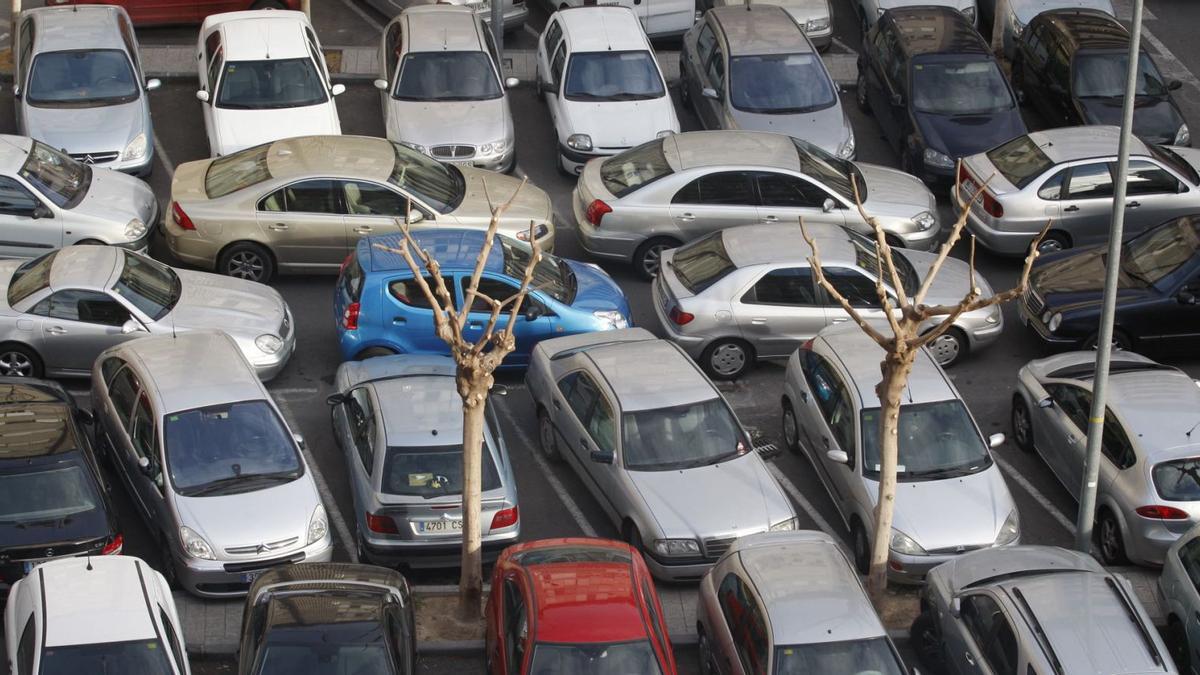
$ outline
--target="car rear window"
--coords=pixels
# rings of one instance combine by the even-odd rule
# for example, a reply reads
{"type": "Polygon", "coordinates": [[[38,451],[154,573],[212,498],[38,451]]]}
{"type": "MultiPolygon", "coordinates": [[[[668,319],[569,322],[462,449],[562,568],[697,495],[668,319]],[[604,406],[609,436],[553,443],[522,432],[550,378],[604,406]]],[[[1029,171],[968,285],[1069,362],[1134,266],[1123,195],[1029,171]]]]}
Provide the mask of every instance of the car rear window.
{"type": "Polygon", "coordinates": [[[986,155],[1000,173],[1011,183],[1021,190],[1033,180],[1054,166],[1053,162],[1029,136],[1025,134],[988,151],[986,155]]]}
{"type": "Polygon", "coordinates": [[[664,139],[655,139],[609,158],[602,163],[600,169],[601,178],[605,188],[616,197],[623,197],[632,193],[650,183],[672,174],[673,170],[667,162],[663,149],[664,139]]]}
{"type": "MultiPolygon", "coordinates": [[[[382,481],[382,492],[386,494],[427,497],[460,495],[463,488],[463,449],[461,444],[443,446],[423,447],[389,447],[385,457],[382,481]]],[[[482,453],[482,491],[497,489],[502,485],[490,451],[485,443],[482,453]]]]}
{"type": "Polygon", "coordinates": [[[57,251],[55,251],[24,263],[18,267],[11,277],[7,294],[8,303],[11,308],[42,289],[47,288],[50,274],[57,251]]]}
{"type": "Polygon", "coordinates": [[[670,266],[676,277],[687,290],[694,294],[699,294],[716,283],[736,269],[736,265],[730,259],[724,245],[722,232],[716,232],[686,245],[676,250],[670,266]]]}
{"type": "Polygon", "coordinates": [[[267,155],[272,143],[266,143],[217,158],[210,164],[205,177],[205,192],[210,199],[216,199],[265,181],[272,178],[268,167],[267,155]]]}
{"type": "Polygon", "coordinates": [[[348,297],[351,302],[358,302],[360,298],[365,278],[365,274],[358,260],[356,251],[347,258],[346,263],[343,267],[340,278],[340,283],[341,287],[348,297]]]}
{"type": "Polygon", "coordinates": [[[1157,492],[1162,499],[1172,501],[1200,501],[1200,458],[1187,458],[1159,463],[1152,470],[1153,479],[1157,492]]]}

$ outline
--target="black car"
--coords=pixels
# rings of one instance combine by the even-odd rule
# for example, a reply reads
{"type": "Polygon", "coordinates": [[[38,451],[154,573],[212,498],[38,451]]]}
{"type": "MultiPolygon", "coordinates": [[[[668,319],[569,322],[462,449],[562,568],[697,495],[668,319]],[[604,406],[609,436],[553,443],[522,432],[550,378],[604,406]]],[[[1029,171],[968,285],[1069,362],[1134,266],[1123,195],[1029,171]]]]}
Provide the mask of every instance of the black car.
{"type": "MultiPolygon", "coordinates": [[[[1200,215],[1190,215],[1170,220],[1125,241],[1123,245],[1114,330],[1114,344],[1123,349],[1147,350],[1178,347],[1194,348],[1200,333],[1200,215]]],[[[1106,266],[1107,246],[1066,250],[1042,256],[1031,271],[1029,287],[1020,304],[1020,317],[1046,344],[1066,348],[1091,348],[1096,344],[1106,266]]]]}
{"type": "Polygon", "coordinates": [[[239,675],[336,675],[364,673],[374,675],[410,675],[415,672],[415,620],[412,596],[407,582],[399,572],[381,567],[343,563],[301,563],[271,569],[260,576],[250,588],[244,613],[239,654],[239,675]]]}
{"type": "Polygon", "coordinates": [[[0,377],[0,591],[4,591],[36,564],[53,558],[121,553],[123,541],[105,483],[84,427],[91,417],[78,409],[70,395],[57,383],[26,378],[0,377]]]}
{"type": "MultiPolygon", "coordinates": [[[[1073,9],[1046,11],[1033,18],[1018,39],[1012,63],[1012,82],[1024,100],[1029,102],[1049,126],[1120,125],[1123,96],[1126,87],[1130,36],[1126,28],[1112,16],[1097,10],[1073,9]]],[[[1190,145],[1189,129],[1169,92],[1182,86],[1178,80],[1166,81],[1151,56],[1144,49],[1140,52],[1138,85],[1133,124],[1134,133],[1151,144],[1190,145]]]]}
{"type": "Polygon", "coordinates": [[[902,169],[929,182],[949,183],[953,180],[956,159],[989,149],[1027,132],[1015,96],[988,46],[961,12],[943,6],[911,6],[887,10],[869,31],[858,59],[857,102],[863,110],[873,113],[890,143],[900,156],[902,169]]]}

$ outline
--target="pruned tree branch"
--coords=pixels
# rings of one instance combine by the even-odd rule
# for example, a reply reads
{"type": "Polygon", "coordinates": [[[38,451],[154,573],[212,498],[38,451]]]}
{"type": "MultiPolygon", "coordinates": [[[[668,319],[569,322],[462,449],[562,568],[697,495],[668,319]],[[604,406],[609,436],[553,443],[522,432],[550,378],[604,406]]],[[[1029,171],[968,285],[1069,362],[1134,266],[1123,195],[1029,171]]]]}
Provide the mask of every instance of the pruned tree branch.
{"type": "Polygon", "coordinates": [[[868,215],[862,202],[856,176],[851,173],[851,183],[855,205],[860,215],[871,228],[875,239],[877,256],[880,260],[880,272],[877,276],[881,277],[885,267],[897,297],[897,303],[901,309],[906,309],[909,304],[907,294],[902,284],[891,253],[891,248],[886,239],[886,235],[873,216],[868,215]]]}
{"type": "MultiPolygon", "coordinates": [[[[952,249],[959,239],[969,217],[970,206],[983,195],[984,189],[991,180],[991,176],[975,192],[966,204],[962,204],[960,199],[960,212],[951,228],[950,233],[939,249],[937,257],[931,265],[927,274],[914,297],[912,305],[918,306],[922,304],[927,293],[938,272],[952,249]]],[[[954,192],[958,200],[961,171],[956,171],[956,183],[954,192]]],[[[957,166],[961,167],[961,158],[957,166]]]]}
{"type": "MultiPolygon", "coordinates": [[[[464,306],[470,307],[478,293],[478,284],[495,236],[501,218],[514,202],[527,181],[527,177],[522,180],[508,200],[501,204],[496,205],[492,202],[486,179],[482,181],[484,193],[490,209],[491,215],[483,247],[477,257],[471,278],[471,282],[464,296],[464,306]]],[[[458,318],[459,329],[460,333],[466,323],[467,313],[463,311],[458,318]]],[[[530,235],[530,243],[534,244],[533,232],[531,226],[530,235]]],[[[485,335],[491,332],[487,330],[485,335]]]]}
{"type": "Polygon", "coordinates": [[[809,233],[805,225],[803,215],[799,219],[802,235],[812,250],[812,255],[808,257],[808,261],[819,285],[829,293],[842,307],[854,322],[860,326],[869,336],[886,349],[889,340],[871,326],[857,311],[849,302],[826,278],[820,263],[820,255],[819,248],[815,240],[809,233]]]}

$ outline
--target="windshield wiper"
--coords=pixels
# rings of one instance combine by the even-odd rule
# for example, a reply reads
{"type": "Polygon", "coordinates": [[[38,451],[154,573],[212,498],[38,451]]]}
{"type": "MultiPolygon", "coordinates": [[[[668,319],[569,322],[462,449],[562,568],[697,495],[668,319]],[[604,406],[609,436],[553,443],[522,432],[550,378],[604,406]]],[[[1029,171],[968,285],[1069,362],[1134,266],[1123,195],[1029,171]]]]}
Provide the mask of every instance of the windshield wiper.
{"type": "Polygon", "coordinates": [[[948,467],[918,471],[907,471],[903,474],[909,477],[932,478],[946,478],[964,475],[969,475],[979,469],[979,465],[973,465],[966,467],[948,467]]]}
{"type": "Polygon", "coordinates": [[[220,490],[236,485],[243,485],[247,483],[276,482],[286,482],[292,480],[300,475],[298,470],[256,474],[244,474],[220,478],[190,489],[186,492],[180,491],[185,497],[210,495],[220,490]]]}

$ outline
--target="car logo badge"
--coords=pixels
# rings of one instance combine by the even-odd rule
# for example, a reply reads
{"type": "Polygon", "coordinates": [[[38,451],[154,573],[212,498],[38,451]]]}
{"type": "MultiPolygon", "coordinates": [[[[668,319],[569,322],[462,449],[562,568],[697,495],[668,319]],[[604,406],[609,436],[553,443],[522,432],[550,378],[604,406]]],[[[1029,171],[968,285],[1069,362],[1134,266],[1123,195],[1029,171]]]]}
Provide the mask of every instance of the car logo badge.
{"type": "Polygon", "coordinates": [[[260,554],[265,552],[269,550],[267,546],[264,544],[259,544],[256,548],[256,552],[260,554]]]}
{"type": "Polygon", "coordinates": [[[960,554],[965,552],[966,551],[966,547],[961,545],[956,547],[956,553],[960,554]]]}
{"type": "Polygon", "coordinates": [[[80,161],[86,164],[90,165],[95,163],[95,160],[90,154],[86,154],[80,161]]]}
{"type": "Polygon", "coordinates": [[[48,557],[53,557],[54,553],[54,549],[53,548],[49,548],[45,550],[45,557],[50,558],[48,557]]]}

